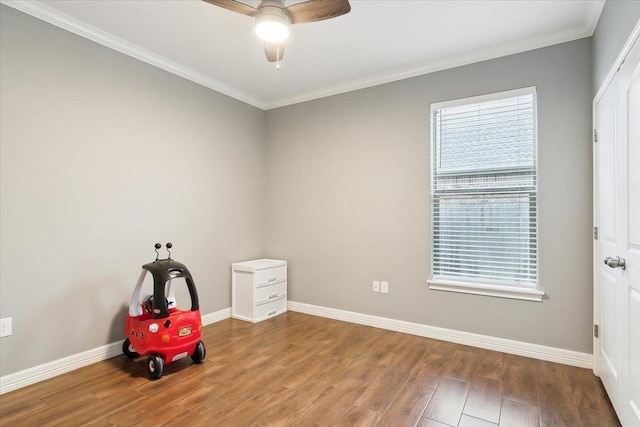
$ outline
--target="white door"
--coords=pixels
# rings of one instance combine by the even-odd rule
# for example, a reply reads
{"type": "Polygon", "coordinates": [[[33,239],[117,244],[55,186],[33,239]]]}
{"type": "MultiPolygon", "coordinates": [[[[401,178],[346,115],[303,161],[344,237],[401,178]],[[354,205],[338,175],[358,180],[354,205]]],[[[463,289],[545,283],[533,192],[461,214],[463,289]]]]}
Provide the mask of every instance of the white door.
{"type": "Polygon", "coordinates": [[[624,426],[640,426],[640,43],[635,42],[620,69],[596,104],[596,126],[598,138],[595,147],[595,210],[598,233],[595,255],[595,316],[599,323],[599,338],[595,340],[596,369],[624,426]]]}

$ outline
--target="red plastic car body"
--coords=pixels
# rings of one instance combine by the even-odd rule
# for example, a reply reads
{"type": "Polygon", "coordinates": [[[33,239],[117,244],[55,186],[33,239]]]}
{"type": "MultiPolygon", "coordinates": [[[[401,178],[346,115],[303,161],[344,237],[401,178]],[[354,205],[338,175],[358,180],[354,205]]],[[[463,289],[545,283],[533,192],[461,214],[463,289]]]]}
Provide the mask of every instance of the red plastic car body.
{"type": "Polygon", "coordinates": [[[123,353],[130,357],[147,356],[147,372],[152,379],[158,379],[162,376],[164,365],[188,356],[197,364],[202,363],[207,352],[201,340],[202,326],[197,293],[192,277],[185,265],[169,258],[145,264],[132,296],[126,321],[125,332],[127,337],[123,344],[123,353]],[[177,307],[175,296],[175,279],[184,279],[191,298],[191,310],[183,310],[177,307]],[[154,294],[141,301],[140,294],[147,271],[153,275],[154,283],[154,294]]]}

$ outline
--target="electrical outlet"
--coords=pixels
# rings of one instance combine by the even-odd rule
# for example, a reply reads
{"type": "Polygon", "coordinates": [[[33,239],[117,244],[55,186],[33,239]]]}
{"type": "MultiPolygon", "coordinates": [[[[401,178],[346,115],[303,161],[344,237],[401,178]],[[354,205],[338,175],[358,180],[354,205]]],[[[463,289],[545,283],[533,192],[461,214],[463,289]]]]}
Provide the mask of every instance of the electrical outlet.
{"type": "Polygon", "coordinates": [[[0,337],[4,337],[12,335],[12,319],[13,318],[9,317],[8,318],[0,319],[0,337]]]}
{"type": "Polygon", "coordinates": [[[380,282],[378,281],[373,281],[373,291],[376,292],[380,292],[380,282]]]}
{"type": "Polygon", "coordinates": [[[385,281],[382,281],[381,283],[380,281],[381,293],[388,294],[389,292],[389,283],[385,281]]]}

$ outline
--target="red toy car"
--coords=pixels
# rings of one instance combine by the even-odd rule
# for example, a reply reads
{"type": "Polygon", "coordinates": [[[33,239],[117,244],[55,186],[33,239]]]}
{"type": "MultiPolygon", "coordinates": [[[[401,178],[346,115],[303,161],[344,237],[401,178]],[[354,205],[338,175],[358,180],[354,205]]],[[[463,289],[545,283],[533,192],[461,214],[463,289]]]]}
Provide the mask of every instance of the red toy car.
{"type": "MultiPolygon", "coordinates": [[[[202,363],[206,355],[206,348],[201,340],[202,328],[197,291],[190,273],[185,265],[171,259],[170,251],[167,259],[159,259],[144,265],[130,302],[128,315],[126,319],[125,333],[127,337],[122,348],[125,355],[132,358],[148,355],[147,362],[147,371],[151,379],[155,380],[163,377],[164,365],[188,356],[197,364],[202,363]],[[191,299],[191,310],[182,310],[177,307],[175,295],[175,279],[184,279],[191,299]],[[152,273],[154,293],[141,300],[140,295],[143,283],[147,272],[152,273]]],[[[161,246],[158,242],[155,246],[157,254],[161,246]]],[[[167,250],[171,249],[172,243],[166,243],[167,250]]]]}

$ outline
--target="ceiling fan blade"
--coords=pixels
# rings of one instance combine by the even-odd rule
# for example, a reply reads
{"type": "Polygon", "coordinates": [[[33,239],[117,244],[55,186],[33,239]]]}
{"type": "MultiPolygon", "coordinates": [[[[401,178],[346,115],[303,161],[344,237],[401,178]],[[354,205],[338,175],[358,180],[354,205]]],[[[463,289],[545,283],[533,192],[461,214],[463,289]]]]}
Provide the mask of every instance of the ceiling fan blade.
{"type": "Polygon", "coordinates": [[[298,3],[288,7],[285,9],[290,15],[292,24],[315,22],[340,16],[347,13],[351,10],[351,7],[348,0],[311,0],[299,3],[298,3]]]}
{"type": "Polygon", "coordinates": [[[249,16],[253,16],[257,13],[257,9],[254,8],[239,1],[233,0],[203,0],[203,1],[223,8],[249,16]]]}
{"type": "Polygon", "coordinates": [[[277,62],[282,60],[284,53],[284,43],[273,43],[265,42],[264,47],[265,53],[267,58],[269,62],[277,62]]]}

